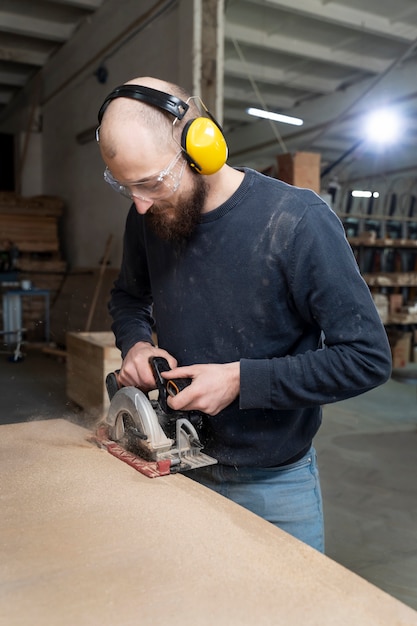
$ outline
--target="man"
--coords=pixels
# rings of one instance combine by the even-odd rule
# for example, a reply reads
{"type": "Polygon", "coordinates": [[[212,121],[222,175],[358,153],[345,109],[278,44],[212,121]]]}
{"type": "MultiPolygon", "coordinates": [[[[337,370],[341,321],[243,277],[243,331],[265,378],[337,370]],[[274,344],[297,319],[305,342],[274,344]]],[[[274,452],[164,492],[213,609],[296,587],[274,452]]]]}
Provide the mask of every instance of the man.
{"type": "Polygon", "coordinates": [[[165,356],[172,370],[168,376],[192,378],[192,383],[168,402],[174,410],[199,410],[206,415],[199,433],[206,453],[218,459],[218,465],[191,471],[189,476],[232,499],[321,551],[324,547],[321,493],[312,439],[320,426],[322,405],[355,396],[387,381],[391,371],[391,356],[386,336],[368,289],[360,275],[339,219],[314,192],[294,187],[246,168],[232,168],[222,161],[211,172],[211,158],[217,159],[220,139],[214,126],[215,145],[208,145],[208,171],[187,150],[198,149],[198,141],[188,137],[188,126],[201,116],[194,99],[177,86],[150,77],[134,79],[108,96],[100,111],[97,138],[106,167],[105,178],[115,189],[133,200],[126,222],[122,267],[112,293],[109,309],[114,321],[112,327],[123,358],[119,382],[146,390],[156,387],[148,359],[153,355],[165,356]],[[158,348],[152,344],[153,316],[156,321],[158,348]]]}

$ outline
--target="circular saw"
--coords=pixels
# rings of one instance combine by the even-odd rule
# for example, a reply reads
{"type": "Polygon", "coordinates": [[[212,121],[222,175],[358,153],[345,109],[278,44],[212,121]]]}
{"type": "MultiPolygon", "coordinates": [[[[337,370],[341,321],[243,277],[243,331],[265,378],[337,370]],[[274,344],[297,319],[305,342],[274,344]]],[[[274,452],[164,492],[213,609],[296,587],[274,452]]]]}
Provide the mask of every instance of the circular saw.
{"type": "Polygon", "coordinates": [[[200,412],[194,411],[175,411],[169,407],[167,402],[168,396],[174,396],[191,383],[191,379],[164,379],[160,373],[170,370],[167,360],[161,357],[152,357],[150,361],[158,391],[158,400],[152,400],[140,390],[132,386],[120,387],[117,372],[109,373],[106,379],[106,385],[110,400],[110,406],[105,422],[100,424],[92,440],[102,446],[106,447],[108,451],[144,474],[153,477],[189,470],[217,463],[217,460],[203,453],[203,446],[197,434],[205,415],[200,412]]]}

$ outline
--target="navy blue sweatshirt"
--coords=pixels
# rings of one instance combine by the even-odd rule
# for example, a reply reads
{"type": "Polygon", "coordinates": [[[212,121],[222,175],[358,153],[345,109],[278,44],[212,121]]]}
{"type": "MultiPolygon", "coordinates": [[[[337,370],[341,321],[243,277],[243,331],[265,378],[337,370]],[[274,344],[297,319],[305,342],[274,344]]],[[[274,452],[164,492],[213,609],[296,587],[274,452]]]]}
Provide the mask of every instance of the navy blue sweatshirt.
{"type": "Polygon", "coordinates": [[[313,191],[294,187],[246,168],[245,177],[239,188],[224,204],[202,216],[196,231],[185,245],[162,241],[149,229],[146,216],[140,216],[132,205],[127,218],[122,266],[113,290],[109,307],[117,344],[124,356],[137,341],[151,341],[151,327],[155,317],[159,346],[173,355],[180,364],[240,362],[240,394],[237,400],[217,415],[206,417],[200,435],[206,451],[225,465],[271,467],[291,461],[309,448],[321,421],[321,405],[358,395],[386,381],[391,373],[391,355],[385,332],[368,289],[360,274],[339,218],[313,191]]]}

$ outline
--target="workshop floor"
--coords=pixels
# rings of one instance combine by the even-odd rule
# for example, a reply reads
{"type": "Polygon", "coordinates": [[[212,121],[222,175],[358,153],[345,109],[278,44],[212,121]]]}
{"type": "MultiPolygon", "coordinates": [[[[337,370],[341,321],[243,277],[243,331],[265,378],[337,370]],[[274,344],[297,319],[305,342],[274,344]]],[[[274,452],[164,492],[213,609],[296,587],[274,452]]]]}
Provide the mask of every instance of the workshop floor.
{"type": "MultiPolygon", "coordinates": [[[[417,453],[417,395],[415,386],[399,383],[391,380],[381,387],[356,398],[325,407],[323,425],[315,441],[318,454],[324,501],[326,528],[326,553],[332,558],[417,610],[417,453]]],[[[30,349],[24,360],[17,363],[9,362],[4,354],[0,355],[1,400],[0,407],[0,424],[61,417],[88,427],[94,422],[67,399],[65,392],[65,361],[30,349]]]]}

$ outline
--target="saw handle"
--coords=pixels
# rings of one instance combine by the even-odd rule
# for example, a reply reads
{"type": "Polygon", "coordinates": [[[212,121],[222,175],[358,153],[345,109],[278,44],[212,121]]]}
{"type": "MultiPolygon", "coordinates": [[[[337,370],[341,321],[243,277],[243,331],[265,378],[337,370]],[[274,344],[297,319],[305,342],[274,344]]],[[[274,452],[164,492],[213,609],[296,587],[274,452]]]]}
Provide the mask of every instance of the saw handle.
{"type": "Polygon", "coordinates": [[[120,388],[121,386],[118,379],[118,375],[121,370],[115,370],[117,371],[107,374],[105,382],[108,395],[110,402],[113,397],[120,388]]]}
{"type": "MultiPolygon", "coordinates": [[[[161,376],[161,372],[170,371],[168,361],[162,357],[151,357],[149,361],[152,369],[159,394],[159,401],[164,411],[167,412],[172,411],[167,404],[167,395],[173,397],[192,383],[192,378],[165,379],[161,376]]],[[[118,375],[120,370],[115,371],[107,374],[105,383],[110,402],[119,389],[123,386],[119,381],[118,375]]]]}
{"type": "Polygon", "coordinates": [[[159,390],[159,384],[166,388],[167,393],[172,397],[176,395],[186,387],[190,385],[193,379],[189,378],[166,379],[161,376],[161,372],[171,371],[171,369],[166,359],[162,357],[151,357],[150,362],[158,388],[159,390]]]}
{"type": "Polygon", "coordinates": [[[149,361],[153,371],[159,394],[159,402],[163,411],[168,413],[173,411],[167,404],[167,396],[175,397],[179,392],[191,384],[192,380],[191,378],[166,379],[162,377],[161,373],[171,370],[167,360],[162,357],[151,357],[149,361]]]}

